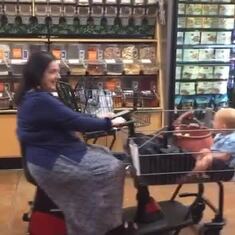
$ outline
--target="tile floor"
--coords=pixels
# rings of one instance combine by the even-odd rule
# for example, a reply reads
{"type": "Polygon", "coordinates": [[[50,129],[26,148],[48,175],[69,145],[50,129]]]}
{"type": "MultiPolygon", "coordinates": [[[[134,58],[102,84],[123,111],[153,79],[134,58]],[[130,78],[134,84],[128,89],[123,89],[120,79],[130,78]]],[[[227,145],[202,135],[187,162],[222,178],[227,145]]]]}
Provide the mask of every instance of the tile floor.
{"type": "MultiPolygon", "coordinates": [[[[0,173],[0,235],[25,235],[27,230],[27,223],[22,221],[22,215],[28,208],[27,202],[33,198],[34,191],[34,187],[27,183],[21,170],[9,170],[11,171],[2,170],[0,173]]],[[[222,235],[233,235],[235,230],[235,183],[225,183],[225,216],[227,220],[227,224],[222,232],[222,235]]],[[[151,188],[152,195],[159,200],[164,200],[169,198],[175,186],[156,186],[151,188]]],[[[125,188],[125,194],[124,205],[127,206],[135,205],[135,191],[131,180],[127,178],[125,188]]],[[[207,197],[214,201],[217,199],[217,187],[213,184],[206,184],[206,193],[207,197]]],[[[196,228],[189,228],[184,230],[179,234],[184,235],[197,235],[196,228]]],[[[185,192],[191,192],[196,190],[195,185],[185,185],[182,191],[185,192]]],[[[213,215],[208,209],[205,213],[204,220],[207,221],[213,215]]],[[[186,204],[192,201],[189,199],[180,199],[186,204]]]]}

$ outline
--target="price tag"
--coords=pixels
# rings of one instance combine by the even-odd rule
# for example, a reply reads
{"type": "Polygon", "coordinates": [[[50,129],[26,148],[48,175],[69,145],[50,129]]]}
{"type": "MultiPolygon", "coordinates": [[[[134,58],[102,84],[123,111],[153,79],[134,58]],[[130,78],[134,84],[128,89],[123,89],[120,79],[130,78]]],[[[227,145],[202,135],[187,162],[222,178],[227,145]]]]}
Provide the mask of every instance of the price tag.
{"type": "Polygon", "coordinates": [[[103,0],[93,0],[93,3],[98,4],[102,4],[103,2],[103,0]]]}
{"type": "Polygon", "coordinates": [[[59,0],[49,0],[50,3],[61,3],[63,1],[59,0]]]}
{"type": "Polygon", "coordinates": [[[53,51],[52,49],[52,54],[55,58],[56,59],[60,60],[61,58],[61,50],[59,49],[54,49],[53,51]]]}
{"type": "Polygon", "coordinates": [[[73,0],[64,0],[64,3],[75,3],[77,1],[73,0]]]}
{"type": "Polygon", "coordinates": [[[85,50],[79,50],[79,59],[81,60],[85,60],[85,50]]]}
{"type": "Polygon", "coordinates": [[[121,4],[131,4],[131,0],[121,0],[121,4]]]}
{"type": "Polygon", "coordinates": [[[105,59],[105,62],[108,64],[115,64],[116,62],[116,60],[114,59],[105,59]]]}
{"type": "Polygon", "coordinates": [[[15,59],[21,59],[22,57],[22,49],[20,48],[13,48],[12,53],[12,57],[15,59]]]}
{"type": "Polygon", "coordinates": [[[79,60],[77,59],[69,59],[68,62],[70,64],[79,64],[79,60]]]}
{"type": "Polygon", "coordinates": [[[141,63],[146,64],[150,64],[151,62],[151,60],[149,59],[141,59],[141,63]]]}
{"type": "Polygon", "coordinates": [[[12,59],[11,62],[11,64],[15,64],[19,65],[24,64],[28,61],[24,59],[12,59]]]}
{"type": "Polygon", "coordinates": [[[123,59],[123,63],[126,64],[133,64],[133,60],[127,59],[123,59]]]}
{"type": "Polygon", "coordinates": [[[109,4],[116,4],[117,2],[117,0],[106,0],[106,3],[109,4]]]}
{"type": "Polygon", "coordinates": [[[89,1],[87,0],[79,0],[79,4],[84,5],[89,5],[89,1]]]}
{"type": "Polygon", "coordinates": [[[148,0],[147,3],[150,4],[156,4],[157,2],[157,0],[148,0]]]}
{"type": "MultiPolygon", "coordinates": [[[[144,3],[144,1],[142,0],[135,0],[135,4],[138,5],[143,5],[144,3]]],[[[154,0],[152,0],[152,1],[153,1],[154,0]]]]}

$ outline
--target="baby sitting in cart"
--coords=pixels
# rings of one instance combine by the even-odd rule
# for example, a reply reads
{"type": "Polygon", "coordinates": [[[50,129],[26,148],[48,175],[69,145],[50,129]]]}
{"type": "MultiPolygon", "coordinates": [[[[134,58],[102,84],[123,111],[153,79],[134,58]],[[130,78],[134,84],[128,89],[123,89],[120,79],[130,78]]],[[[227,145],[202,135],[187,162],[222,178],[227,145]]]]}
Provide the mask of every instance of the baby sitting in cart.
{"type": "Polygon", "coordinates": [[[218,181],[222,180],[227,181],[232,179],[234,175],[235,163],[235,109],[231,108],[223,108],[216,112],[214,118],[213,124],[213,128],[218,129],[220,133],[216,134],[215,139],[214,137],[214,142],[210,149],[202,149],[200,154],[196,157],[196,163],[193,172],[206,172],[210,179],[214,181],[218,181]]]}

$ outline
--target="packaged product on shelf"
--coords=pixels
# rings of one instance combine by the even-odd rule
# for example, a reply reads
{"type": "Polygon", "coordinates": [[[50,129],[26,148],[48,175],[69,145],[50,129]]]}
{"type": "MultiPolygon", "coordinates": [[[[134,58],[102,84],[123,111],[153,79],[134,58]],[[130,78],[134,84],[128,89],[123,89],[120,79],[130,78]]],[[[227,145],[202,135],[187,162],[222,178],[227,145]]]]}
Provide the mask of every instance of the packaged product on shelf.
{"type": "Polygon", "coordinates": [[[202,18],[202,28],[218,28],[218,19],[215,17],[206,17],[202,18]]]}
{"type": "Polygon", "coordinates": [[[181,49],[177,49],[176,52],[176,61],[181,62],[183,57],[183,50],[181,49]]]}
{"type": "Polygon", "coordinates": [[[87,60],[90,61],[103,60],[104,57],[103,52],[101,45],[97,44],[93,45],[88,45],[87,50],[87,60]]]}
{"type": "Polygon", "coordinates": [[[212,91],[213,83],[214,82],[198,82],[197,85],[197,94],[211,94],[214,93],[210,91],[212,91]]]}
{"type": "Polygon", "coordinates": [[[200,66],[198,72],[198,79],[212,79],[213,77],[213,67],[211,66],[200,66]]]}
{"type": "Polygon", "coordinates": [[[104,58],[107,59],[120,59],[121,57],[121,50],[119,46],[117,45],[107,45],[107,46],[104,50],[104,58]]]}
{"type": "Polygon", "coordinates": [[[177,32],[177,45],[182,45],[184,41],[184,32],[177,32]]]}
{"type": "Polygon", "coordinates": [[[232,36],[232,32],[217,32],[217,44],[231,44],[232,36]]]}
{"type": "Polygon", "coordinates": [[[229,103],[228,96],[227,94],[218,94],[214,96],[214,101],[215,109],[224,108],[224,107],[228,107],[229,103]]]}
{"type": "Polygon", "coordinates": [[[107,68],[106,67],[107,71],[107,74],[112,75],[121,75],[123,72],[123,64],[121,60],[122,59],[105,59],[106,64],[107,68]]]}
{"type": "Polygon", "coordinates": [[[217,34],[216,32],[202,32],[201,35],[201,44],[215,44],[216,42],[217,36],[216,38],[217,34]]]}
{"type": "Polygon", "coordinates": [[[197,79],[198,75],[198,66],[183,66],[182,79],[197,79]]]}
{"type": "Polygon", "coordinates": [[[234,5],[230,4],[228,5],[220,5],[219,8],[219,13],[220,15],[229,16],[234,16],[235,10],[234,5]]]}
{"type": "Polygon", "coordinates": [[[193,96],[182,96],[181,103],[181,107],[183,110],[190,109],[194,108],[195,104],[195,97],[193,96]]]}
{"type": "Polygon", "coordinates": [[[144,45],[142,46],[140,46],[139,53],[139,58],[142,59],[149,59],[154,61],[155,59],[156,61],[156,48],[154,46],[144,45]]]}
{"type": "Polygon", "coordinates": [[[141,98],[141,107],[155,107],[159,106],[159,100],[157,98],[157,94],[154,93],[156,92],[149,90],[143,90],[140,92],[141,98]]]}
{"type": "Polygon", "coordinates": [[[230,30],[234,29],[234,19],[232,18],[219,18],[218,20],[218,24],[217,28],[226,29],[232,29],[230,30]]]}
{"type": "Polygon", "coordinates": [[[214,61],[215,57],[215,53],[214,49],[199,49],[199,61],[214,61]]]}
{"type": "Polygon", "coordinates": [[[124,99],[124,106],[128,108],[132,108],[134,104],[133,99],[134,95],[133,92],[134,94],[133,90],[125,90],[123,91],[124,99]]]}
{"type": "Polygon", "coordinates": [[[218,15],[218,5],[214,4],[203,4],[202,11],[202,15],[218,15]]]}
{"type": "Polygon", "coordinates": [[[195,108],[198,109],[204,109],[210,107],[211,107],[213,96],[211,95],[198,95],[196,96],[195,97],[195,108]]]}
{"type": "Polygon", "coordinates": [[[140,68],[143,74],[148,75],[152,75],[157,74],[158,70],[158,68],[156,64],[156,61],[154,60],[146,59],[142,59],[138,62],[140,62],[140,68]]]}
{"type": "Polygon", "coordinates": [[[178,14],[185,14],[185,4],[181,3],[178,5],[178,14]]]}
{"type": "Polygon", "coordinates": [[[141,67],[138,61],[136,59],[135,61],[133,60],[123,59],[124,69],[125,74],[128,75],[139,75],[140,73],[141,67]]]}
{"type": "Polygon", "coordinates": [[[129,60],[138,59],[138,50],[136,46],[134,45],[127,45],[123,47],[122,52],[122,58],[125,59],[129,60]]]}
{"type": "Polygon", "coordinates": [[[187,23],[187,28],[201,28],[203,23],[203,18],[199,17],[187,17],[187,21],[186,25],[187,23]]]}
{"type": "Polygon", "coordinates": [[[180,28],[185,28],[186,26],[186,17],[179,17],[177,23],[177,27],[180,28]]]}
{"type": "Polygon", "coordinates": [[[202,11],[202,5],[200,4],[187,4],[186,7],[186,14],[191,15],[201,15],[202,11]]]}
{"type": "Polygon", "coordinates": [[[228,79],[229,77],[230,67],[228,66],[215,66],[214,69],[214,79],[228,79]]]}
{"type": "Polygon", "coordinates": [[[194,82],[184,83],[186,82],[181,82],[180,85],[180,95],[194,95],[195,93],[195,84],[194,82]]]}
{"type": "Polygon", "coordinates": [[[195,45],[200,43],[200,32],[185,32],[185,35],[184,44],[195,45]]]}
{"type": "Polygon", "coordinates": [[[177,79],[181,79],[181,75],[182,67],[180,66],[176,66],[176,71],[175,78],[177,79]]]}
{"type": "Polygon", "coordinates": [[[227,94],[227,82],[225,81],[216,81],[218,82],[213,82],[213,86],[212,87],[214,94],[227,94]]]}
{"type": "Polygon", "coordinates": [[[183,56],[183,61],[187,62],[187,61],[191,62],[196,61],[198,61],[199,57],[199,50],[197,49],[184,49],[183,56]]]}
{"type": "Polygon", "coordinates": [[[176,95],[180,94],[180,82],[176,82],[175,85],[175,94],[178,94],[176,95]]]}
{"type": "Polygon", "coordinates": [[[230,61],[230,49],[216,49],[215,52],[215,60],[217,61],[221,61],[226,62],[230,61]]]}

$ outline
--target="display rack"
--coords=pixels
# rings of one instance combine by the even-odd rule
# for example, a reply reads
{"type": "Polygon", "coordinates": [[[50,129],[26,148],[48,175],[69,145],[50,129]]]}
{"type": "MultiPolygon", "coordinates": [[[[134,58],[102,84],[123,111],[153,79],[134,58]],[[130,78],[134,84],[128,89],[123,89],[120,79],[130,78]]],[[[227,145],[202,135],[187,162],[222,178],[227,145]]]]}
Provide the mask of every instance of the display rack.
{"type": "Polygon", "coordinates": [[[231,0],[207,0],[199,1],[177,0],[177,6],[175,10],[177,17],[177,38],[176,42],[171,42],[175,45],[176,51],[176,58],[173,58],[175,65],[174,77],[175,87],[175,108],[200,108],[211,107],[216,109],[233,104],[231,98],[233,92],[235,71],[234,56],[235,47],[234,42],[234,27],[235,5],[235,1],[231,0]]]}
{"type": "MultiPolygon", "coordinates": [[[[100,81],[115,93],[117,87],[125,83],[125,89],[132,90],[134,85],[140,91],[145,90],[152,91],[153,88],[158,94],[150,106],[137,107],[137,114],[145,118],[152,119],[148,129],[155,129],[163,125],[162,109],[164,104],[163,95],[164,73],[164,51],[166,47],[166,34],[165,25],[161,21],[164,17],[163,6],[164,0],[145,0],[141,1],[133,0],[116,0],[112,1],[106,0],[97,2],[96,0],[83,1],[77,0],[69,3],[65,0],[57,1],[34,1],[13,0],[11,1],[1,1],[0,6],[0,92],[1,97],[6,96],[5,87],[9,88],[13,96],[22,75],[22,68],[32,52],[36,50],[43,50],[52,52],[60,64],[62,79],[68,81],[72,86],[76,86],[79,81],[93,79],[100,81]],[[115,47],[119,54],[113,58],[104,56],[106,47],[115,47]],[[104,71],[92,74],[88,71],[90,65],[103,65],[104,71]],[[123,51],[126,47],[131,47],[132,55],[123,56],[123,51]],[[140,56],[140,49],[151,47],[151,56],[147,50],[144,55],[140,56]],[[110,75],[108,69],[109,62],[120,70],[113,74],[113,67],[110,66],[111,70],[110,75]],[[76,72],[79,65],[85,65],[82,71],[76,72]],[[74,55],[72,47],[77,48],[78,53],[74,55]],[[70,67],[69,71],[63,66],[64,62],[70,67]],[[137,67],[137,71],[132,72],[131,69],[137,67]],[[92,47],[91,54],[87,52],[92,47]]],[[[12,118],[15,106],[2,100],[1,105],[1,114],[5,113],[4,118],[4,125],[8,125],[9,114],[12,118]]],[[[116,111],[131,107],[119,106],[113,108],[116,111]]],[[[7,156],[6,151],[0,151],[0,156],[7,156]]],[[[18,147],[14,151],[18,156],[19,152],[18,147]]],[[[10,155],[15,155],[11,151],[10,155]]]]}

